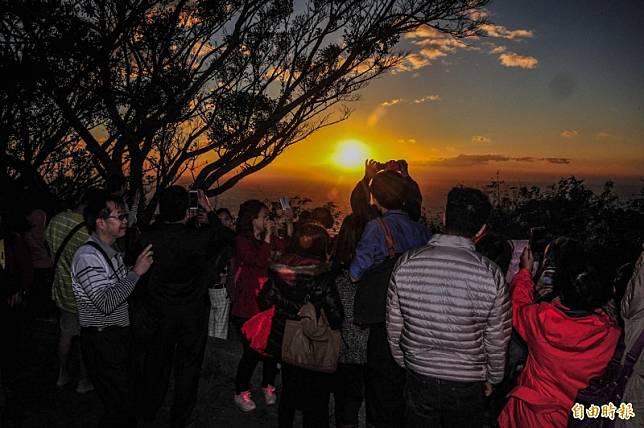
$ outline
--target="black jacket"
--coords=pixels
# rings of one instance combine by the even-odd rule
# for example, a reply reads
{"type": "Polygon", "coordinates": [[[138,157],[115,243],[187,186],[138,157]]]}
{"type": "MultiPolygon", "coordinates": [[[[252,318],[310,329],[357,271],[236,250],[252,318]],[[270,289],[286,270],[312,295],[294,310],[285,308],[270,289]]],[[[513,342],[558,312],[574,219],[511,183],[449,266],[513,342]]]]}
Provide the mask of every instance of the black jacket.
{"type": "Polygon", "coordinates": [[[266,310],[275,304],[275,312],[266,352],[277,359],[281,358],[281,350],[285,324],[287,319],[298,320],[298,313],[300,309],[307,301],[313,303],[319,316],[320,309],[324,309],[331,328],[337,330],[341,328],[344,315],[341,300],[334,280],[336,275],[328,271],[327,265],[308,263],[314,261],[291,255],[286,255],[280,261],[287,263],[272,265],[269,274],[269,280],[258,296],[258,302],[261,309],[266,310]]]}
{"type": "Polygon", "coordinates": [[[199,228],[181,223],[157,223],[149,230],[143,232],[140,243],[142,248],[152,244],[154,262],[147,275],[147,280],[141,298],[142,302],[153,307],[183,306],[203,302],[207,297],[209,267],[217,256],[222,248],[231,244],[234,234],[231,230],[222,225],[215,213],[208,213],[209,225],[199,228]]]}

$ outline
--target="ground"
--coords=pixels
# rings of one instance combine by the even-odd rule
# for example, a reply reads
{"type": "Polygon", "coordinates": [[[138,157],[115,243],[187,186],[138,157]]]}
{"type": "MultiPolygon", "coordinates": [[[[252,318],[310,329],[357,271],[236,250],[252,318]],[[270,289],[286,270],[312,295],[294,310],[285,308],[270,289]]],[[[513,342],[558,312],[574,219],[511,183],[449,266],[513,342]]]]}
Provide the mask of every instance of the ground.
{"type": "MultiPolygon", "coordinates": [[[[62,388],[56,388],[57,368],[56,354],[57,324],[40,321],[25,322],[19,365],[16,372],[17,378],[16,386],[8,404],[1,426],[26,428],[35,427],[95,427],[102,410],[102,405],[95,393],[79,394],[75,392],[75,383],[62,388]]],[[[253,390],[258,409],[249,413],[243,413],[235,407],[232,400],[234,375],[242,347],[231,331],[228,341],[209,338],[200,381],[198,400],[194,413],[194,421],[191,426],[197,428],[223,427],[232,428],[277,427],[277,406],[265,406],[259,386],[253,390]]],[[[169,426],[169,406],[172,395],[171,384],[164,407],[160,410],[155,426],[164,427],[169,426]]],[[[256,370],[253,385],[259,385],[260,370],[256,370]]],[[[295,426],[301,426],[301,418],[297,418],[295,426]]],[[[77,361],[71,360],[71,367],[77,367],[77,361]]]]}

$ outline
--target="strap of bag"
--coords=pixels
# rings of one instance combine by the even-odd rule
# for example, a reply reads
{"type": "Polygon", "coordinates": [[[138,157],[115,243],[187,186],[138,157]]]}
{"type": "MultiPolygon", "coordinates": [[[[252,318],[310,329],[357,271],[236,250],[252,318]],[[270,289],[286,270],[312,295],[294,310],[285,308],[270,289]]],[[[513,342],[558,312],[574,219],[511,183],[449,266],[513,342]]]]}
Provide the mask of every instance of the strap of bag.
{"type": "Polygon", "coordinates": [[[389,257],[395,257],[395,242],[393,236],[389,227],[383,219],[380,217],[376,219],[384,233],[385,241],[388,251],[389,257]]]}
{"type": "Polygon", "coordinates": [[[72,238],[81,228],[86,226],[86,222],[81,222],[73,228],[70,231],[64,239],[61,244],[58,248],[54,257],[54,268],[55,270],[64,250],[69,242],[72,238]]]}
{"type": "Polygon", "coordinates": [[[118,281],[120,281],[120,279],[117,271],[114,267],[110,259],[100,245],[95,242],[91,241],[87,241],[83,246],[90,246],[96,249],[104,258],[116,276],[118,281]]]}

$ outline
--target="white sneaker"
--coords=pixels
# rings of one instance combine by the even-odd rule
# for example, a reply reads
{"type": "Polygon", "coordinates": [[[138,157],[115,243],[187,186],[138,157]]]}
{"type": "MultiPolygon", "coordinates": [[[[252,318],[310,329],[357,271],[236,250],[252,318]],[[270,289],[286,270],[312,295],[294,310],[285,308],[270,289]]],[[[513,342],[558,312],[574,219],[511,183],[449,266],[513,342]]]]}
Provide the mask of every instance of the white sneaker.
{"type": "Polygon", "coordinates": [[[277,400],[276,389],[274,386],[270,384],[266,386],[268,387],[262,388],[264,395],[266,404],[271,405],[275,404],[277,400]]]}
{"type": "Polygon", "coordinates": [[[237,406],[240,410],[244,412],[248,412],[254,410],[256,406],[255,402],[252,400],[250,391],[245,391],[238,394],[234,395],[234,401],[237,406]]]}
{"type": "Polygon", "coordinates": [[[78,383],[76,388],[76,392],[80,394],[84,394],[93,391],[94,389],[92,382],[87,379],[81,379],[78,383]]]}
{"type": "Polygon", "coordinates": [[[60,374],[56,384],[58,386],[57,387],[61,388],[70,383],[72,380],[71,376],[68,374],[62,374],[61,376],[60,374]]]}

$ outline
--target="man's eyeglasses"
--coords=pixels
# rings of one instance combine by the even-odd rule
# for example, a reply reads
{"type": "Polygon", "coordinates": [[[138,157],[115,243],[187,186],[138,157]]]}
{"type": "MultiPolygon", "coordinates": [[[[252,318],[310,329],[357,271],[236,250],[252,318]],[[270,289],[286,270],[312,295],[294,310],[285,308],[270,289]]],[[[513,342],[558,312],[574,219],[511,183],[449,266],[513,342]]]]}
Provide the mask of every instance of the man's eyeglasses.
{"type": "Polygon", "coordinates": [[[124,213],[116,215],[111,215],[105,216],[102,218],[107,219],[111,218],[116,219],[122,222],[128,219],[129,215],[128,213],[124,213]]]}

